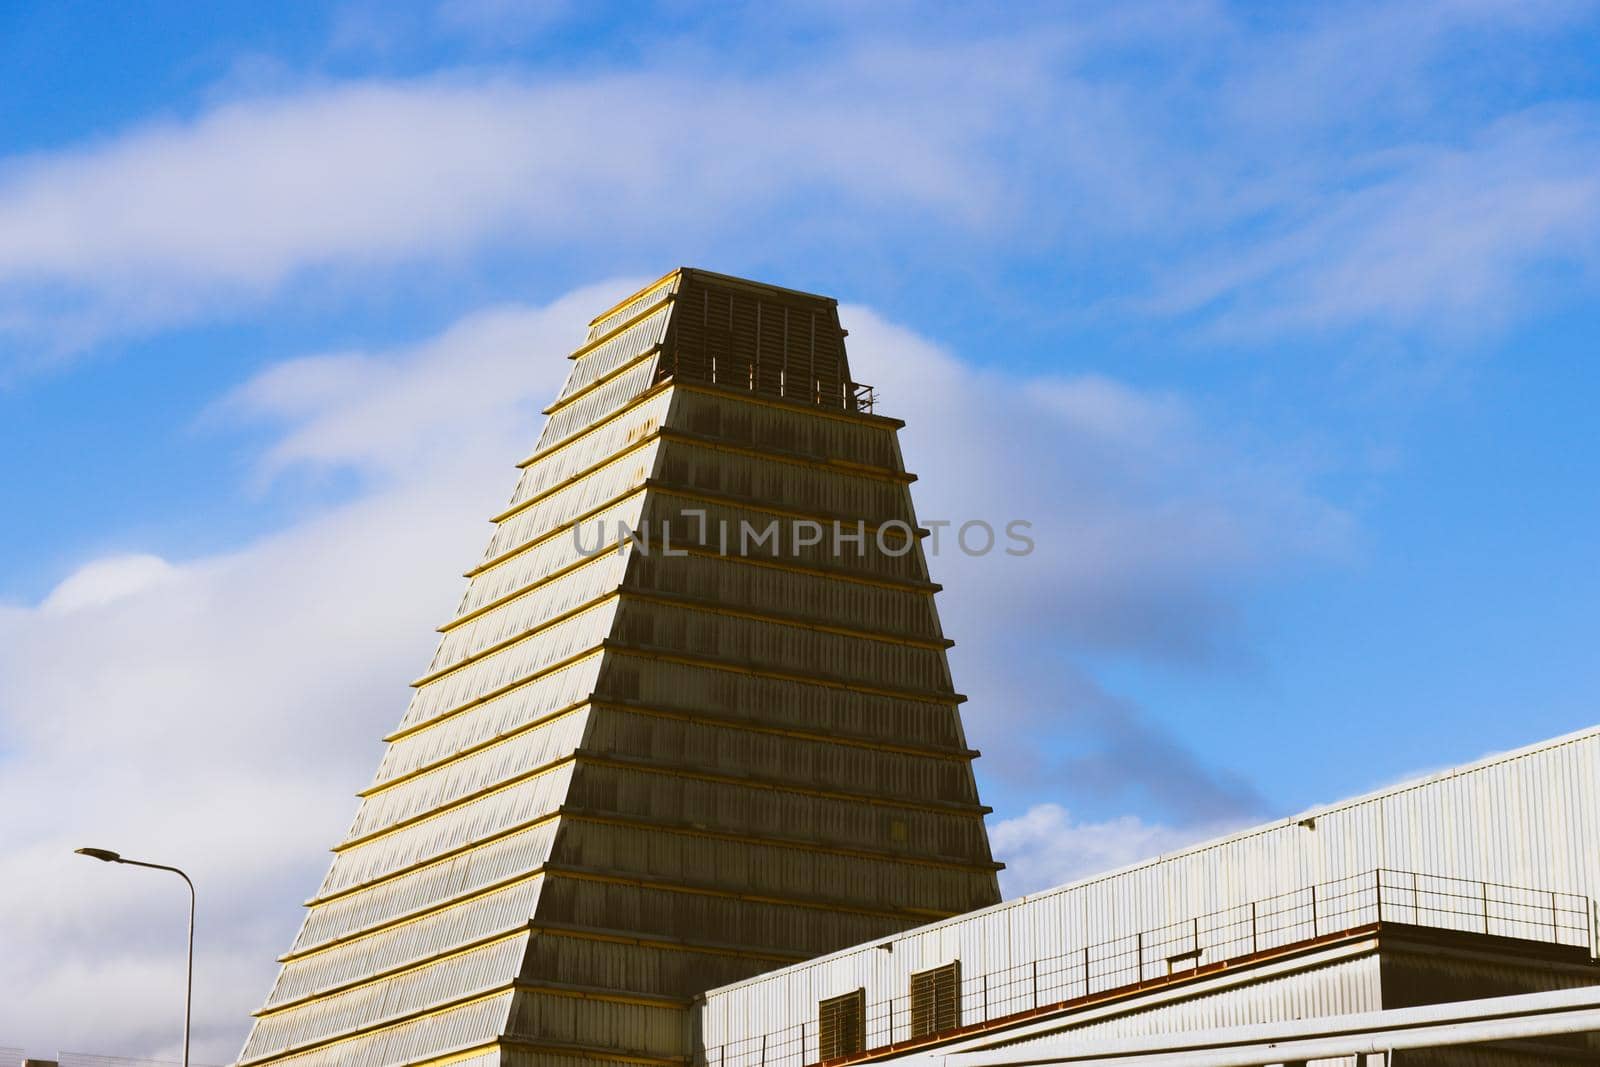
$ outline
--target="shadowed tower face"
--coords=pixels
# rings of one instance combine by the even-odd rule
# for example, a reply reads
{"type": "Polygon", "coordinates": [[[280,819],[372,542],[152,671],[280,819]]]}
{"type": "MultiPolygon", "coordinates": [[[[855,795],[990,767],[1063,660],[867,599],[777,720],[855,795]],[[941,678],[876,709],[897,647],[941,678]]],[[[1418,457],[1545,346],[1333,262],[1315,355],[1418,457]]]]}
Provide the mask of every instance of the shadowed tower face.
{"type": "Polygon", "coordinates": [[[242,1052],[240,1064],[359,1067],[450,1062],[468,1066],[680,1060],[689,1053],[688,1002],[699,990],[998,901],[997,883],[939,625],[893,420],[870,413],[870,393],[851,379],[834,300],[683,268],[596,318],[480,561],[342,842],[242,1052]]]}

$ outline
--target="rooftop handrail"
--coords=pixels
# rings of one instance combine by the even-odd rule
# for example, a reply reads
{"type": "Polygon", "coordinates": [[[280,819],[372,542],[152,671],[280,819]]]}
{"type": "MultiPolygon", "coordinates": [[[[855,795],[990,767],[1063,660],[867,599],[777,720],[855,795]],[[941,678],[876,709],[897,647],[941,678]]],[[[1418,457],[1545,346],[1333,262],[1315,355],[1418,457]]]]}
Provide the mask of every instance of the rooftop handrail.
{"type": "MultiPolygon", "coordinates": [[[[1588,897],[1579,894],[1385,868],[1377,868],[1091,943],[1006,968],[961,978],[953,1028],[912,1034],[913,1009],[929,1006],[908,993],[865,1002],[862,1052],[929,1040],[1012,1018],[1187,977],[1205,969],[1338,936],[1381,923],[1485,934],[1594,950],[1593,914],[1588,897]]],[[[820,1062],[845,1062],[851,1055],[819,1061],[819,1025],[815,1018],[775,1031],[695,1050],[699,1067],[802,1067],[820,1062]]]]}

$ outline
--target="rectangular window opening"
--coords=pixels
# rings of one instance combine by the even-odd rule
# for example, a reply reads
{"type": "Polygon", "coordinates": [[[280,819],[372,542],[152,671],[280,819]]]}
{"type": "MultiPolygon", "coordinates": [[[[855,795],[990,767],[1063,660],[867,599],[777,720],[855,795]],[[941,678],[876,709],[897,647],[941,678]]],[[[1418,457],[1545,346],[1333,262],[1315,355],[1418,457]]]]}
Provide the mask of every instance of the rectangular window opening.
{"type": "Polygon", "coordinates": [[[819,1021],[819,1059],[826,1061],[863,1052],[865,1048],[865,989],[861,988],[843,995],[820,1001],[818,1009],[819,1021]]]}
{"type": "Polygon", "coordinates": [[[912,974],[910,982],[911,1020],[911,1037],[923,1037],[954,1030],[960,1028],[960,961],[956,960],[944,966],[912,974]]]}

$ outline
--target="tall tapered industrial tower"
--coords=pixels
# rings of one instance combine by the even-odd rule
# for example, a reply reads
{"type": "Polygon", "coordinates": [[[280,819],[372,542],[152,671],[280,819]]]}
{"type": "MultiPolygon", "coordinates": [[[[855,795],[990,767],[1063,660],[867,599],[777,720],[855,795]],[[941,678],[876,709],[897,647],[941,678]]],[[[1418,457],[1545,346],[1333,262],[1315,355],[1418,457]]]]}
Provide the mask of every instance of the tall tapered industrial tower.
{"type": "Polygon", "coordinates": [[[852,381],[834,300],[682,268],[595,319],[478,566],[383,757],[238,1061],[312,1067],[680,1062],[688,1052],[687,1004],[696,991],[997,901],[997,884],[947,659],[893,420],[872,413],[870,391],[852,381]]]}

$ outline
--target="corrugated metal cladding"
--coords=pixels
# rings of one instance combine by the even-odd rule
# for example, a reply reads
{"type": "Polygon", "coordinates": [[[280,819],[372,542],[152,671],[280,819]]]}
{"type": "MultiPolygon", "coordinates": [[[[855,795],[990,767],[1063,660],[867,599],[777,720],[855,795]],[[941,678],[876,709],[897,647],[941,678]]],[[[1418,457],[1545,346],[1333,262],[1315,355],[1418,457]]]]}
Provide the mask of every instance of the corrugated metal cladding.
{"type": "Polygon", "coordinates": [[[1383,1005],[1379,954],[1368,952],[1193,996],[1176,997],[1153,1006],[1113,1008],[1085,1013],[1081,1020],[1025,1039],[1005,1043],[1005,1047],[1021,1048],[1056,1039],[1065,1032],[1088,1041],[1153,1036],[1203,1029],[1250,1025],[1381,1010],[1383,1005]]]}
{"type": "MultiPolygon", "coordinates": [[[[1573,893],[1600,900],[1600,727],[1591,729],[1255,828],[1134,866],[910,931],[892,939],[892,952],[880,941],[708,992],[698,1017],[702,1047],[729,1045],[814,1024],[817,1001],[864,986],[869,1004],[908,994],[910,973],[959,959],[968,990],[976,976],[1002,972],[1231,907],[1384,868],[1573,893]]],[[[1600,923],[1590,917],[1587,936],[1600,935],[1600,923]]],[[[1574,917],[1582,938],[1583,918],[1574,917]]]]}
{"type": "Polygon", "coordinates": [[[246,1043],[240,1063],[332,1067],[592,1063],[592,1054],[668,1061],[688,1054],[690,997],[709,987],[997,901],[997,884],[936,612],[896,435],[899,422],[862,412],[832,300],[685,269],[629,299],[594,322],[512,494],[395,732],[246,1043]],[[724,537],[800,519],[868,534],[860,550],[762,540],[744,548],[724,537]]]}

